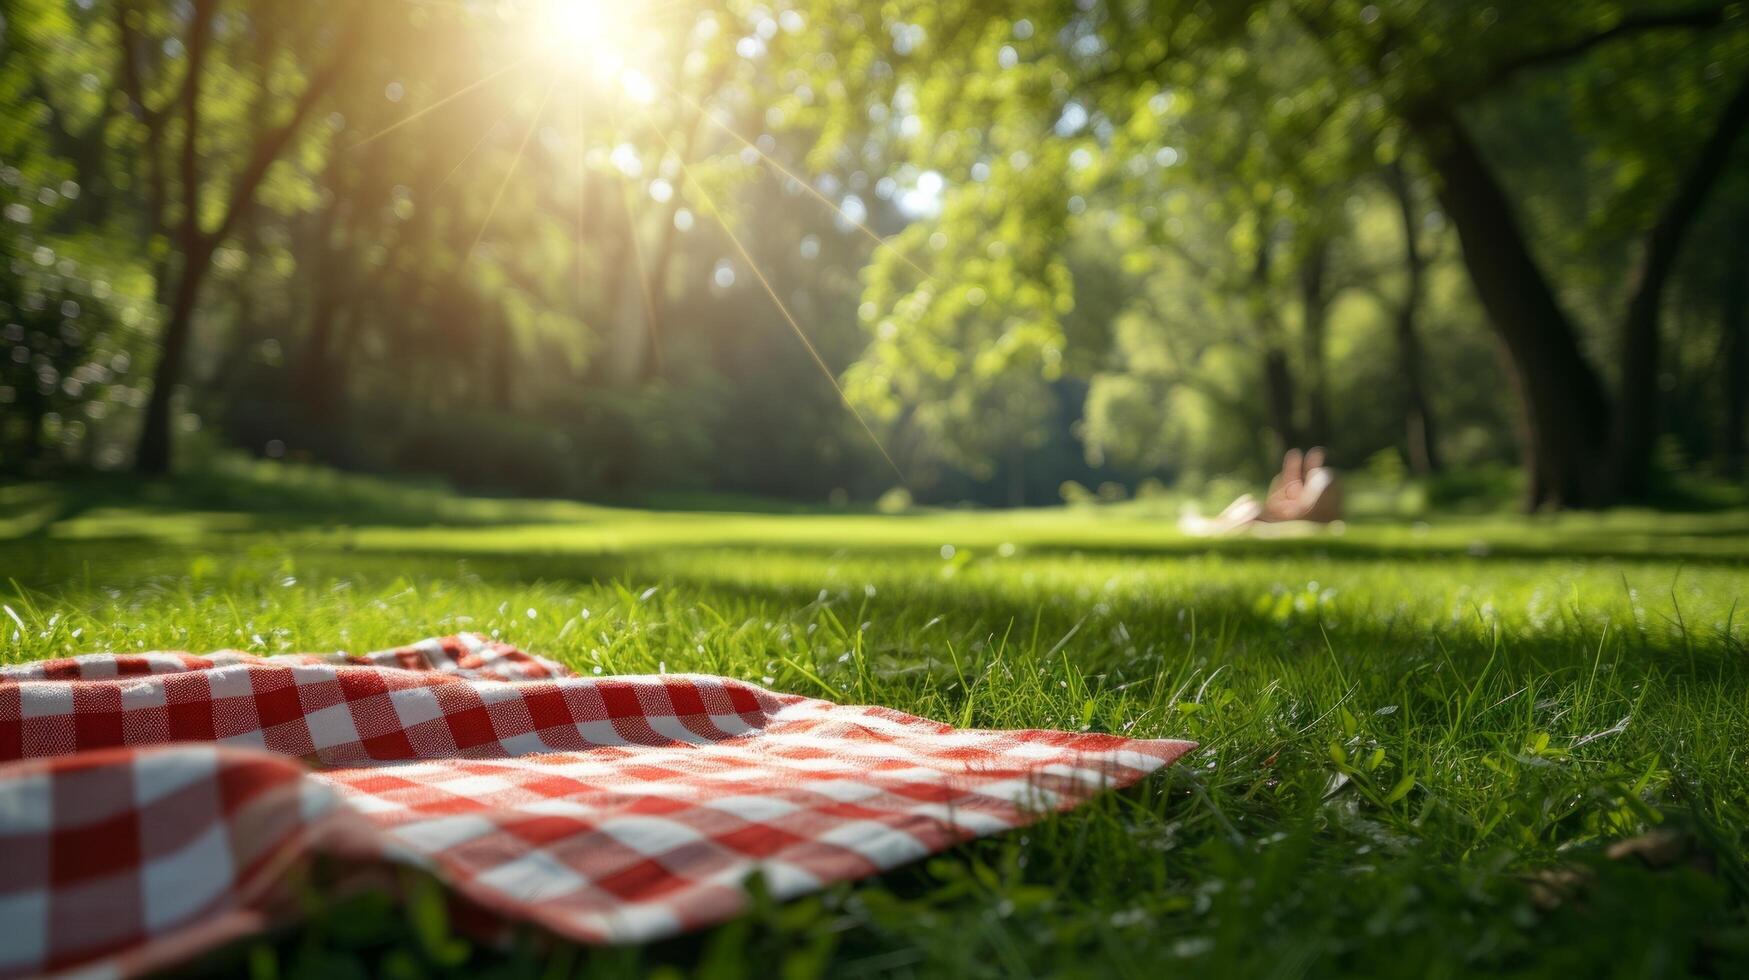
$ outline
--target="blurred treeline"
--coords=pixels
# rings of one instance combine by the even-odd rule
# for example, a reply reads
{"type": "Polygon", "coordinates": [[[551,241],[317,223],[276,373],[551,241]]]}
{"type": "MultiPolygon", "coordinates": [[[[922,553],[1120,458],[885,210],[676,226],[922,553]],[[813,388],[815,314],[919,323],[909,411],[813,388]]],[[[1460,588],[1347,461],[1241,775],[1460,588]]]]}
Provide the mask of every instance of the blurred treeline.
{"type": "Polygon", "coordinates": [[[900,482],[768,294],[775,292],[922,499],[1052,503],[1066,482],[1131,486],[1263,475],[1284,446],[1325,443],[1339,464],[1464,482],[1518,465],[1529,503],[1586,506],[1656,496],[1672,476],[1741,477],[1749,365],[1749,11],[1734,3],[1230,0],[664,2],[590,7],[591,22],[612,23],[614,46],[540,36],[554,5],[600,0],[0,0],[0,471],[44,476],[84,467],[155,472],[221,446],[369,471],[435,474],[470,488],[548,495],[617,496],[690,489],[868,500],[900,482]]]}

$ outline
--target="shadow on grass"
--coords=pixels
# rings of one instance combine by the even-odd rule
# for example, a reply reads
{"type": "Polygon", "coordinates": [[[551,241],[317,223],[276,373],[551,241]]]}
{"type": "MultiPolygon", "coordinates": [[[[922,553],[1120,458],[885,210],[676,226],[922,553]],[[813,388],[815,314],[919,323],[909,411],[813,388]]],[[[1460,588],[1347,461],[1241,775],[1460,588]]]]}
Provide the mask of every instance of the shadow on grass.
{"type": "MultiPolygon", "coordinates": [[[[18,536],[51,536],[59,526],[115,511],[119,521],[147,522],[156,519],[228,517],[202,529],[225,532],[309,530],[339,523],[391,527],[481,527],[549,522],[584,523],[589,507],[552,502],[456,496],[442,486],[368,480],[316,471],[270,480],[247,472],[219,471],[147,480],[121,474],[97,474],[66,482],[0,485],[0,505],[28,519],[18,536]]],[[[152,536],[149,528],[116,533],[115,537],[152,536]]]]}
{"type": "Polygon", "coordinates": [[[1356,562],[1407,561],[1495,562],[1533,560],[1609,561],[1749,568],[1749,513],[1699,521],[1665,516],[1578,525],[1530,520],[1418,525],[1387,524],[1353,525],[1344,533],[1315,532],[1279,537],[1190,538],[1145,522],[1067,521],[1060,525],[925,522],[926,514],[903,518],[835,514],[741,515],[724,522],[709,514],[619,511],[576,504],[550,504],[551,514],[512,503],[471,500],[459,511],[451,498],[432,500],[433,509],[242,505],[219,494],[208,509],[174,492],[136,496],[124,506],[109,494],[53,496],[28,509],[15,491],[17,513],[9,540],[0,521],[0,550],[49,542],[125,552],[132,547],[226,550],[252,535],[320,535],[287,547],[383,549],[352,540],[375,529],[398,532],[432,530],[430,548],[415,540],[397,540],[392,547],[417,555],[468,553],[481,558],[515,553],[518,562],[531,564],[611,553],[627,556],[733,550],[820,559],[848,553],[867,559],[916,558],[949,545],[986,558],[1000,546],[1008,554],[1138,560],[1209,557],[1255,560],[1356,562]]]}
{"type": "MultiPolygon", "coordinates": [[[[758,610],[761,618],[805,618],[824,609],[881,623],[880,636],[925,631],[928,619],[947,614],[956,643],[987,641],[1008,629],[1043,637],[1042,648],[1078,631],[1078,666],[1089,671],[1120,657],[1113,640],[1094,634],[1124,629],[1130,651],[1146,645],[1155,660],[1177,654],[1319,658],[1338,655],[1352,668],[1446,656],[1467,671],[1490,659],[1494,643],[1504,642],[1525,675],[1592,664],[1603,614],[1615,638],[1634,654],[1627,667],[1674,676],[1694,674],[1736,686],[1749,679],[1749,660],[1734,620],[1697,621],[1659,581],[1629,613],[1612,590],[1579,617],[1529,629],[1508,625],[1500,642],[1482,612],[1455,618],[1447,610],[1387,608],[1366,603],[1327,613],[1286,606],[1255,576],[1236,582],[1218,576],[1170,578],[1154,591],[1065,597],[1050,589],[1019,587],[1016,579],[985,580],[944,593],[940,561],[911,549],[741,549],[719,546],[651,549],[592,554],[552,552],[515,555],[454,549],[363,549],[260,544],[231,571],[214,571],[201,588],[257,584],[288,559],[306,581],[344,580],[367,591],[400,582],[441,581],[498,588],[555,587],[561,590],[623,585],[635,593],[655,584],[716,610],[758,610]],[[824,578],[833,557],[894,563],[865,600],[860,580],[824,578]],[[799,561],[818,568],[763,581],[748,573],[749,563],[799,561]]],[[[65,542],[31,541],[0,545],[0,595],[13,586],[58,599],[71,590],[154,588],[189,580],[191,565],[212,560],[205,549],[129,539],[65,542]]],[[[872,653],[892,665],[946,661],[943,650],[886,647],[872,653]]],[[[1298,557],[1390,564],[1389,553],[1300,551],[1298,557]]],[[[1110,549],[1085,552],[1092,557],[1170,558],[1169,552],[1110,549]]],[[[1662,558],[1650,571],[1680,576],[1681,566],[1662,558]]],[[[1281,559],[1296,552],[1269,550],[1250,557],[1281,559]]],[[[412,622],[414,633],[438,629],[412,622]]]]}

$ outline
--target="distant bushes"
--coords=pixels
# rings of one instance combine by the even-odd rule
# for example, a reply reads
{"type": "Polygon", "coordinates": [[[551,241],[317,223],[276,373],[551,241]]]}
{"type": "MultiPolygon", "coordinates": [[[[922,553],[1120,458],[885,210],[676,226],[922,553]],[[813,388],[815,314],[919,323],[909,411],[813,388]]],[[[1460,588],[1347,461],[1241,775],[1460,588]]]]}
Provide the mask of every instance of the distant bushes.
{"type": "Polygon", "coordinates": [[[1514,468],[1496,464],[1448,470],[1426,480],[1426,496],[1428,505],[1434,509],[1478,512],[1509,509],[1519,504],[1523,498],[1524,484],[1522,474],[1514,468]]]}

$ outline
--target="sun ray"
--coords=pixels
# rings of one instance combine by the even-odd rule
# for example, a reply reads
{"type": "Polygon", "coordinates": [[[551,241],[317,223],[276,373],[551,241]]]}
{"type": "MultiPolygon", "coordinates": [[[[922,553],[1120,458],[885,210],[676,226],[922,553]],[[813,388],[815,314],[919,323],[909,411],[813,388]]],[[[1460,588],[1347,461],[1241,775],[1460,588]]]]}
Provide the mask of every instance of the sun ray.
{"type": "Polygon", "coordinates": [[[466,13],[470,11],[469,6],[459,0],[401,0],[412,6],[439,9],[448,9],[466,13]]]}
{"type": "Polygon", "coordinates": [[[879,247],[887,250],[932,283],[935,277],[882,236],[862,222],[850,217],[842,208],[814,186],[812,182],[794,173],[733,128],[710,113],[699,103],[666,79],[658,77],[658,81],[672,94],[683,101],[696,113],[717,128],[751,150],[776,171],[800,185],[807,193],[828,207],[842,219],[852,225],[879,247]]]}
{"type": "MultiPolygon", "coordinates": [[[[443,179],[432,189],[434,192],[446,186],[492,135],[499,123],[495,121],[490,125],[484,127],[480,135],[465,153],[448,172],[443,179]]],[[[519,101],[533,89],[532,85],[525,88],[517,94],[515,101],[519,101]]]]}
{"type": "Polygon", "coordinates": [[[449,182],[473,156],[491,135],[495,127],[496,123],[485,127],[480,135],[467,151],[433,189],[433,192],[446,186],[449,182]]]}
{"type": "Polygon", "coordinates": [[[531,57],[525,56],[503,68],[491,73],[430,105],[423,108],[377,132],[352,144],[348,149],[357,149],[405,126],[437,110],[511,72],[527,64],[531,57]]]}
{"type": "Polygon", "coordinates": [[[465,256],[471,259],[490,224],[503,198],[509,184],[518,169],[532,135],[539,126],[541,120],[544,116],[553,91],[558,81],[558,76],[555,72],[551,77],[538,107],[523,135],[516,153],[499,186],[486,215],[465,256]]]}
{"type": "Polygon", "coordinates": [[[674,152],[683,177],[717,221],[794,334],[802,344],[847,409],[904,485],[907,481],[905,474],[866,419],[850,400],[831,369],[741,240],[708,192],[692,174],[687,162],[676,153],[669,138],[640,107],[642,119],[657,136],[670,153],[674,152]]]}

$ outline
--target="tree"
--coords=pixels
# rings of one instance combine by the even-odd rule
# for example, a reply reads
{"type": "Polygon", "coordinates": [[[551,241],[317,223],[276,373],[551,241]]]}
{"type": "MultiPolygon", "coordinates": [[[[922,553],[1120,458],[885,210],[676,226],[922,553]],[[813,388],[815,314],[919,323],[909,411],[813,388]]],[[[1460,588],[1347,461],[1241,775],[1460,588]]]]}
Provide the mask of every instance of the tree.
{"type": "Polygon", "coordinates": [[[1423,221],[1410,179],[1399,160],[1384,168],[1384,178],[1398,207],[1402,229],[1405,287],[1395,311],[1395,337],[1404,394],[1403,415],[1410,467],[1419,475],[1433,474],[1441,469],[1438,433],[1431,396],[1427,383],[1419,317],[1426,290],[1427,260],[1422,242],[1423,221]]]}
{"type": "MultiPolygon", "coordinates": [[[[924,132],[954,131],[968,112],[950,78],[969,90],[997,84],[1005,71],[1050,79],[1049,91],[1070,92],[1093,117],[1125,118],[1136,91],[1230,77],[1254,49],[1272,56],[1309,46],[1323,55],[1322,77],[1334,95],[1329,107],[1267,76],[1266,87],[1299,120],[1352,112],[1369,119],[1387,161],[1411,140],[1428,168],[1444,211],[1457,231],[1468,273],[1506,355],[1523,410],[1530,505],[1594,506],[1644,493],[1656,431],[1660,307],[1689,231],[1749,117],[1749,51],[1742,12],[1727,4],[1677,9],[1663,3],[1519,4],[1269,0],[1213,5],[1185,1],[1144,4],[1092,3],[1068,7],[1034,1],[927,9],[907,3],[861,8],[886,28],[846,41],[854,61],[887,69],[876,89],[910,94],[928,119],[924,132]],[[1614,340],[1619,368],[1613,392],[1584,349],[1583,331],[1557,292],[1512,192],[1513,176],[1494,166],[1475,130],[1474,109],[1545,70],[1574,65],[1585,68],[1620,47],[1644,56],[1589,72],[1583,84],[1608,89],[1643,114],[1615,135],[1629,137],[1639,170],[1617,170],[1626,189],[1615,203],[1623,215],[1636,215],[1664,187],[1664,202],[1644,217],[1614,340]],[[1671,86],[1702,111],[1652,113],[1651,103],[1667,104],[1671,86]],[[927,36],[904,52],[888,43],[915,29],[927,36]],[[1003,37],[1022,23],[1030,40],[1003,37]],[[990,56],[1003,41],[1012,55],[990,56]]],[[[1265,373],[1276,403],[1287,400],[1282,358],[1272,357],[1265,373]]],[[[865,114],[867,88],[842,86],[846,119],[865,114]]],[[[1575,107],[1602,130],[1610,127],[1609,109],[1584,102],[1575,107]]],[[[1272,121],[1267,110],[1242,113],[1260,135],[1272,121]]],[[[1267,249],[1258,250],[1252,267],[1265,270],[1267,249]]]]}
{"type": "MultiPolygon", "coordinates": [[[[981,403],[965,386],[1025,390],[1040,366],[1025,359],[1006,360],[1004,373],[970,377],[935,367],[962,353],[1015,339],[1012,327],[1025,322],[1054,352],[1041,377],[1048,382],[1066,359],[1062,320],[1071,310],[1066,282],[1059,303],[1034,302],[1035,315],[1003,323],[1001,305],[974,310],[957,332],[943,332],[919,315],[982,274],[983,258],[959,243],[996,235],[999,248],[1020,244],[1045,259],[1090,225],[1147,255],[1161,272],[1189,266],[1183,289],[1205,291],[1229,326],[1244,331],[1276,450],[1332,434],[1325,365],[1326,314],[1343,285],[1335,266],[1340,259],[1345,188],[1373,165],[1359,102],[1346,98],[1294,24],[1277,16],[1219,59],[1154,65],[1147,74],[1114,70],[1104,52],[1143,41],[1143,34],[1104,38],[1112,11],[1099,5],[1071,15],[1049,5],[1019,3],[993,6],[860,5],[836,18],[841,37],[825,36],[815,61],[858,65],[856,72],[813,75],[830,97],[823,112],[828,138],[816,157],[843,144],[880,147],[882,156],[949,175],[944,210],[904,240],[917,245],[935,235],[948,243],[946,254],[928,256],[940,282],[916,283],[900,261],[876,265],[867,294],[880,334],[865,367],[891,389],[901,378],[938,379],[939,391],[914,381],[901,394],[911,420],[936,420],[931,445],[1021,431],[1026,415],[1001,411],[1002,427],[966,415],[981,403]],[[962,196],[984,202],[978,210],[956,208],[962,196]],[[925,347],[918,334],[940,338],[925,347]]],[[[913,180],[917,170],[900,166],[893,179],[913,180]]]]}
{"type": "Polygon", "coordinates": [[[1661,303],[1688,233],[1749,118],[1749,71],[1730,8],[1722,5],[1671,12],[1661,7],[1629,11],[1580,5],[1516,7],[1500,25],[1494,8],[1453,7],[1435,24],[1421,5],[1405,3],[1381,7],[1300,7],[1295,10],[1340,65],[1362,70],[1390,97],[1392,110],[1419,143],[1437,180],[1440,198],[1455,225],[1473,283],[1509,356],[1525,413],[1528,505],[1597,506],[1646,493],[1657,423],[1661,303]],[[1544,270],[1499,173],[1490,166],[1462,112],[1462,105],[1497,92],[1524,73],[1569,62],[1611,43],[1630,43],[1649,34],[1731,27],[1706,55],[1738,64],[1731,86],[1709,122],[1682,135],[1695,146],[1664,203],[1646,228],[1628,279],[1628,293],[1618,328],[1619,381],[1614,397],[1583,351],[1578,329],[1544,270]]]}
{"type": "Polygon", "coordinates": [[[299,24],[275,23],[278,5],[260,4],[249,15],[218,21],[222,0],[195,0],[183,30],[144,15],[124,0],[117,5],[118,38],[122,53],[121,86],[131,112],[145,131],[142,146],[155,187],[147,218],[154,231],[171,239],[175,256],[160,267],[160,290],[167,303],[160,352],[135,460],[136,470],[147,475],[167,472],[171,464],[173,396],[185,365],[195,312],[216,251],[251,204],[268,170],[288,148],[314,110],[341,77],[369,29],[364,4],[338,26],[321,17],[299,24]],[[259,114],[251,113],[234,123],[254,130],[238,158],[215,165],[212,147],[232,145],[231,140],[206,140],[202,130],[220,112],[202,92],[225,46],[265,47],[269,37],[288,36],[327,53],[321,56],[288,47],[282,58],[252,54],[259,114]],[[171,38],[178,38],[185,53],[174,101],[154,101],[148,93],[166,87],[171,65],[160,62],[156,79],[149,75],[142,49],[154,44],[161,49],[171,38]],[[271,105],[269,74],[280,68],[305,76],[300,91],[285,108],[271,105]],[[162,150],[173,116],[179,124],[174,170],[162,150]],[[172,220],[166,207],[169,194],[156,189],[174,187],[180,213],[172,220]]]}
{"type": "Polygon", "coordinates": [[[161,343],[134,464],[143,473],[162,473],[170,466],[173,397],[185,367],[197,308],[217,251],[239,229],[274,164],[296,148],[306,123],[342,77],[380,19],[381,5],[319,3],[288,5],[262,0],[193,0],[182,8],[124,0],[82,4],[69,25],[44,4],[26,1],[10,28],[44,80],[73,69],[98,82],[95,94],[86,87],[40,84],[32,94],[51,128],[51,147],[74,162],[81,184],[91,190],[81,216],[86,222],[120,221],[148,240],[162,312],[161,343]]]}
{"type": "Polygon", "coordinates": [[[1739,224],[1727,258],[1736,271],[1727,278],[1722,325],[1724,333],[1723,350],[1723,451],[1726,473],[1739,476],[1744,472],[1745,455],[1749,450],[1749,435],[1744,421],[1749,414],[1749,233],[1743,224],[1739,224]]]}

